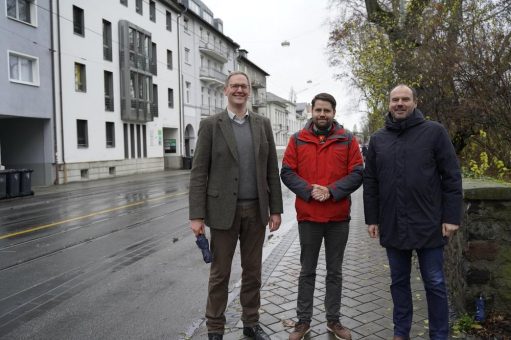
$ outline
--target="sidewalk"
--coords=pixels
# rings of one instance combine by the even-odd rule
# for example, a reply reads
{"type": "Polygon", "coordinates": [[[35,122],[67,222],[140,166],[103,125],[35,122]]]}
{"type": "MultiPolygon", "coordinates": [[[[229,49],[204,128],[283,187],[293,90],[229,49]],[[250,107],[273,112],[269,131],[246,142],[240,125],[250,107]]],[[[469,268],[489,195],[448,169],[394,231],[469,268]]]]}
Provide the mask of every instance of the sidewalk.
{"type": "MultiPolygon", "coordinates": [[[[353,339],[393,339],[392,309],[392,303],[389,290],[390,278],[387,258],[384,250],[377,241],[369,238],[363,216],[362,189],[353,194],[352,215],[349,240],[345,253],[343,271],[343,292],[341,314],[341,323],[351,329],[353,339]]],[[[293,327],[293,321],[296,321],[296,308],[297,284],[300,267],[299,261],[300,249],[296,223],[283,240],[263,262],[263,284],[261,295],[260,324],[274,340],[287,338],[293,327]]],[[[324,252],[322,248],[317,271],[313,319],[308,339],[335,339],[335,337],[327,332],[323,301],[325,293],[325,276],[326,272],[324,252]]],[[[412,276],[412,292],[414,303],[414,311],[413,324],[410,336],[414,340],[429,339],[426,302],[423,286],[416,265],[413,265],[412,276]]],[[[226,312],[227,322],[224,340],[244,339],[240,318],[241,307],[237,296],[228,307],[226,312]]],[[[193,339],[207,339],[207,331],[204,321],[194,335],[193,339]]],[[[295,209],[292,205],[285,209],[295,209]]]]}

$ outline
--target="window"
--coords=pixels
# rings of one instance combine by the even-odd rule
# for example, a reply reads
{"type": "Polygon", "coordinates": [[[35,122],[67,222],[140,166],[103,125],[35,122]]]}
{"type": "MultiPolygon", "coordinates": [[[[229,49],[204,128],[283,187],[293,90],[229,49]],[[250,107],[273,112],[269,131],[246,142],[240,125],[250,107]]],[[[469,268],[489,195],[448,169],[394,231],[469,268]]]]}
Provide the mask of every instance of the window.
{"type": "Polygon", "coordinates": [[[86,92],[86,66],[82,64],[78,63],[75,63],[75,91],[80,92],[86,92]]]}
{"type": "Polygon", "coordinates": [[[167,51],[167,67],[169,70],[173,69],[173,58],[172,51],[168,50],[167,51]]]}
{"type": "Polygon", "coordinates": [[[84,10],[76,6],[73,6],[73,23],[74,33],[78,35],[84,36],[85,35],[84,16],[84,10]]]}
{"type": "Polygon", "coordinates": [[[130,126],[130,134],[131,158],[135,158],[135,133],[134,124],[129,124],[130,126]]]}
{"type": "Polygon", "coordinates": [[[189,63],[190,61],[190,50],[187,48],[185,48],[185,62],[189,63]]]}
{"type": "Polygon", "coordinates": [[[113,73],[108,71],[104,71],[104,82],[105,104],[105,110],[108,111],[114,111],[114,107],[113,86],[113,73]]]}
{"type": "Polygon", "coordinates": [[[172,88],[168,88],[168,106],[169,108],[173,108],[174,106],[174,93],[172,88]]]}
{"type": "Polygon", "coordinates": [[[147,138],[146,125],[142,125],[142,133],[143,151],[143,157],[146,158],[147,156],[147,138]]]}
{"type": "Polygon", "coordinates": [[[191,84],[190,82],[186,82],[186,102],[189,103],[190,101],[190,94],[191,84]]]}
{"type": "Polygon", "coordinates": [[[153,116],[154,117],[158,117],[158,88],[157,84],[153,84],[152,100],[151,107],[151,112],[153,116]]]}
{"type": "Polygon", "coordinates": [[[77,144],[79,148],[87,148],[88,146],[88,133],[87,120],[82,120],[78,119],[77,122],[77,144]]]}
{"type": "Polygon", "coordinates": [[[192,0],[190,1],[189,2],[189,9],[190,9],[197,14],[200,14],[200,9],[199,5],[192,0]]]}
{"type": "Polygon", "coordinates": [[[127,7],[128,5],[128,0],[120,0],[120,3],[125,6],[127,7]]]}
{"type": "Polygon", "coordinates": [[[150,9],[150,20],[154,22],[156,22],[156,6],[154,1],[150,1],[149,3],[150,9]]]}
{"type": "Polygon", "coordinates": [[[168,31],[172,31],[172,19],[171,12],[167,11],[166,12],[166,28],[168,31]]]}
{"type": "Polygon", "coordinates": [[[106,128],[106,147],[109,148],[115,147],[115,127],[114,122],[106,122],[105,126],[106,128]]]}
{"type": "Polygon", "coordinates": [[[32,85],[39,86],[39,81],[38,58],[14,52],[9,51],[9,81],[32,85]]]}
{"type": "Polygon", "coordinates": [[[184,31],[188,32],[189,28],[189,22],[188,18],[184,18],[184,31]]]}
{"type": "Polygon", "coordinates": [[[157,75],[157,47],[156,43],[153,42],[152,44],[151,57],[150,67],[151,71],[152,74],[157,75]]]}
{"type": "Polygon", "coordinates": [[[141,146],[141,137],[140,124],[136,124],[136,129],[137,135],[136,133],[137,143],[137,158],[141,158],[142,153],[141,146]]]}
{"type": "Polygon", "coordinates": [[[111,24],[108,20],[103,20],[103,54],[104,60],[112,61],[112,29],[111,24]]]}
{"type": "Polygon", "coordinates": [[[136,12],[142,15],[143,13],[143,9],[142,4],[143,6],[143,0],[136,0],[136,12]]]}
{"type": "Polygon", "coordinates": [[[28,24],[36,25],[36,8],[34,0],[7,0],[6,2],[7,16],[10,18],[21,21],[28,24]]]}
{"type": "Polygon", "coordinates": [[[129,147],[128,132],[128,124],[124,123],[123,126],[124,147],[124,155],[125,159],[128,159],[129,157],[129,147]]]}
{"type": "Polygon", "coordinates": [[[213,18],[209,13],[203,12],[203,16],[204,20],[206,20],[209,24],[213,25],[213,18]]]}

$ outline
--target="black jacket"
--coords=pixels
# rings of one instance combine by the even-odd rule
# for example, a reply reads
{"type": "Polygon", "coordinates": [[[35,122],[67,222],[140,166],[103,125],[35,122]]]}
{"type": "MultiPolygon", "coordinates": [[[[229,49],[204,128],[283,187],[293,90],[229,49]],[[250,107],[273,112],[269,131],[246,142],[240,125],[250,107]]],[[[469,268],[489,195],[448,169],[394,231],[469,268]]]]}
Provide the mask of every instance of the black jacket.
{"type": "Polygon", "coordinates": [[[462,213],[462,183],[459,164],[452,144],[445,128],[439,123],[425,120],[421,112],[415,109],[409,117],[401,121],[393,121],[389,112],[386,118],[385,127],[376,132],[371,138],[367,155],[363,181],[364,193],[364,207],[366,224],[379,224],[380,242],[382,246],[400,249],[410,249],[431,248],[445,245],[447,239],[442,236],[442,222],[460,225],[462,213]]]}

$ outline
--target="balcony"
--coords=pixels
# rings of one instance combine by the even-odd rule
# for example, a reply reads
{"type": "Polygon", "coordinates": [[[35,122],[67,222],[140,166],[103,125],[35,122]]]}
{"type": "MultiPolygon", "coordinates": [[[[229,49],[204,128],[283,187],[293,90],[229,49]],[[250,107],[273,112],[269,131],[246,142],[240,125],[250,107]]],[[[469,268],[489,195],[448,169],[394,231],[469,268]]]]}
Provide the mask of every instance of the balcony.
{"type": "Polygon", "coordinates": [[[222,63],[226,63],[228,60],[228,55],[227,51],[224,50],[217,46],[212,43],[208,43],[203,41],[200,41],[199,49],[201,52],[222,63]]]}
{"type": "Polygon", "coordinates": [[[254,78],[253,80],[252,78],[251,84],[252,88],[256,89],[261,88],[265,88],[265,82],[261,79],[254,78]]]}
{"type": "Polygon", "coordinates": [[[227,75],[220,71],[213,69],[201,68],[199,74],[200,80],[205,82],[209,84],[214,84],[222,86],[224,85],[226,78],[227,80],[227,75]]]}
{"type": "Polygon", "coordinates": [[[201,106],[201,116],[203,117],[210,116],[214,114],[218,113],[224,110],[224,108],[211,106],[201,106]]]}

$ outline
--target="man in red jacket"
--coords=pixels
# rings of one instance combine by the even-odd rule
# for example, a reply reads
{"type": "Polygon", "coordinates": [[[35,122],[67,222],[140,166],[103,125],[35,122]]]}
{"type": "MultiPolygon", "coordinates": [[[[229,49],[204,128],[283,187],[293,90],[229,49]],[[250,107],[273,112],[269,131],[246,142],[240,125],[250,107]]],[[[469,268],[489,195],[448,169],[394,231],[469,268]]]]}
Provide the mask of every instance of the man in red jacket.
{"type": "Polygon", "coordinates": [[[350,331],[340,323],[340,315],[342,284],[342,270],[343,256],[349,233],[350,207],[350,196],[362,183],[363,162],[358,143],[351,133],[334,120],[336,103],[332,94],[320,93],[312,99],[312,118],[304,128],[290,138],[283,160],[281,175],[282,182],[297,195],[295,205],[297,213],[301,251],[300,259],[301,267],[298,286],[297,313],[298,321],[293,332],[289,335],[290,340],[302,339],[310,330],[310,324],[312,317],[316,269],[320,249],[324,238],[327,270],[326,283],[325,307],[328,331],[334,334],[337,339],[351,339],[350,331]]]}

